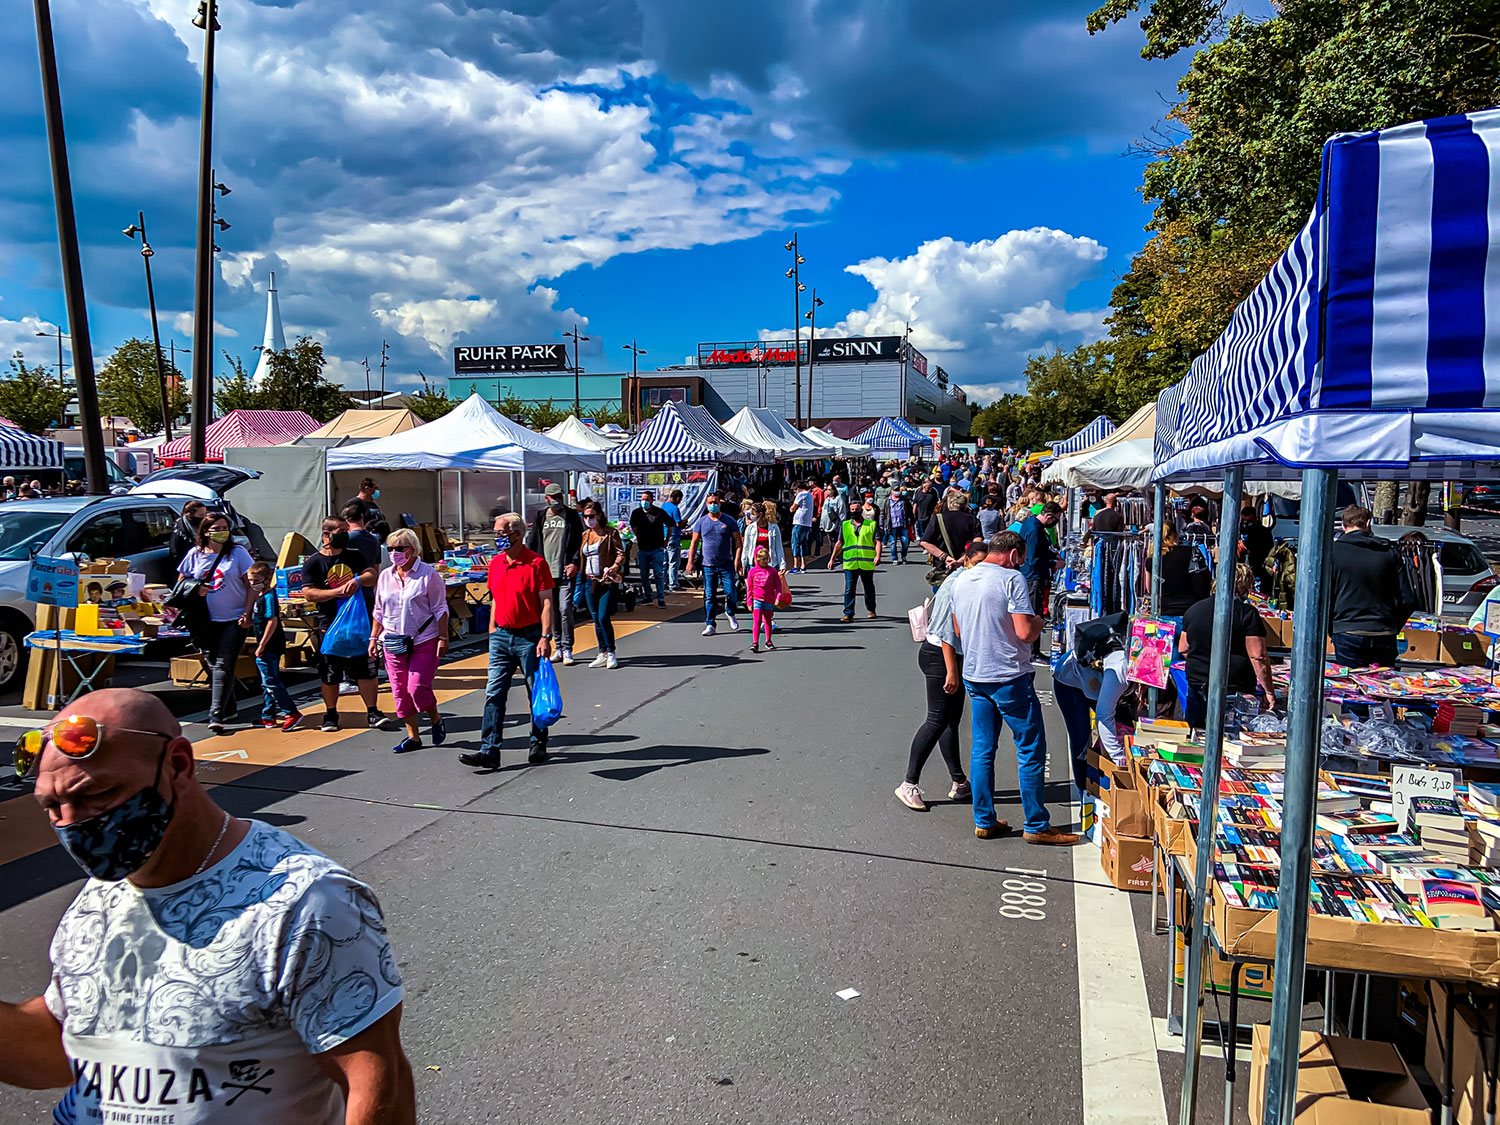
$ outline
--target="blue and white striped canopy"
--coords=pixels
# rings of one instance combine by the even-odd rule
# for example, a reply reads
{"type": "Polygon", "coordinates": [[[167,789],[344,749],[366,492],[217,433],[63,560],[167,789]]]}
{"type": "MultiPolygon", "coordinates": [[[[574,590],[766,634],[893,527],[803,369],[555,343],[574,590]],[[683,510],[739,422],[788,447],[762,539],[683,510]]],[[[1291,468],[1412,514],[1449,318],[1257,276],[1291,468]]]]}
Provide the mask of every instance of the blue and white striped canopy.
{"type": "Polygon", "coordinates": [[[1297,468],[1346,465],[1366,475],[1452,475],[1451,462],[1500,459],[1500,109],[1479,113],[1417,122],[1382,131],[1333,137],[1324,147],[1320,198],[1307,225],[1233,316],[1224,333],[1193,365],[1187,378],[1158,399],[1156,478],[1166,479],[1232,464],[1297,468]]]}
{"type": "Polygon", "coordinates": [[[0,425],[0,470],[62,469],[64,464],[64,443],[30,434],[13,425],[0,425]]]}
{"type": "Polygon", "coordinates": [[[1103,440],[1115,431],[1116,425],[1104,415],[1100,415],[1066,440],[1052,444],[1051,448],[1054,457],[1060,457],[1086,449],[1103,440]]]}
{"type": "Polygon", "coordinates": [[[897,427],[903,430],[912,436],[913,440],[924,443],[930,442],[930,438],[919,429],[903,418],[891,418],[890,421],[894,423],[897,427]]]}
{"type": "Polygon", "coordinates": [[[734,439],[703,408],[669,401],[628,441],[607,454],[609,468],[704,465],[724,463],[762,464],[774,461],[774,455],[762,450],[753,449],[734,439]]]}
{"type": "Polygon", "coordinates": [[[887,417],[883,417],[850,439],[855,443],[870,446],[873,456],[892,455],[909,457],[915,444],[926,444],[928,440],[903,421],[887,417]]]}

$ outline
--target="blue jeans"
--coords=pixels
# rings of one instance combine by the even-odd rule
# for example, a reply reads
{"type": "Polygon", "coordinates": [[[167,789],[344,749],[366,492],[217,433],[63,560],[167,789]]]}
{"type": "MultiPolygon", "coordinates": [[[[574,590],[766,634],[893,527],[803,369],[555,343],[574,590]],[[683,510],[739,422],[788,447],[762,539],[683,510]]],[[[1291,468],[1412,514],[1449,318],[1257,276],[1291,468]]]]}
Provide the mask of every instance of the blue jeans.
{"type": "Polygon", "coordinates": [[[1347,633],[1333,633],[1332,638],[1335,662],[1351,667],[1365,667],[1375,664],[1394,666],[1398,657],[1396,636],[1392,634],[1378,635],[1366,635],[1347,633]]]}
{"type": "Polygon", "coordinates": [[[792,529],[792,554],[794,558],[804,558],[812,553],[811,549],[813,537],[813,530],[811,526],[794,525],[792,529]]]}
{"type": "Polygon", "coordinates": [[[293,714],[298,710],[294,704],[280,676],[279,666],[280,654],[268,654],[264,657],[255,657],[255,664],[260,674],[263,696],[262,719],[269,720],[276,718],[278,713],[293,714]]]}
{"type": "Polygon", "coordinates": [[[732,567],[705,566],[703,570],[704,586],[703,590],[705,617],[705,624],[712,625],[715,621],[714,599],[716,587],[722,590],[726,615],[734,616],[735,606],[734,601],[735,575],[732,567]]]}
{"type": "Polygon", "coordinates": [[[641,574],[644,601],[653,601],[653,586],[655,590],[654,600],[661,601],[665,599],[667,584],[665,548],[638,551],[638,564],[641,574]]]}
{"type": "Polygon", "coordinates": [[[675,527],[668,533],[665,549],[665,558],[670,588],[675,590],[679,584],[681,549],[681,537],[679,529],[675,527]]]}
{"type": "Polygon", "coordinates": [[[993,827],[996,823],[993,800],[994,762],[1002,721],[1010,728],[1017,747],[1019,788],[1025,817],[1023,831],[1030,833],[1041,832],[1050,826],[1050,818],[1044,800],[1046,745],[1041,708],[1030,673],[1004,683],[979,683],[963,680],[971,702],[971,754],[970,773],[976,827],[993,827]]]}
{"type": "MultiPolygon", "coordinates": [[[[523,673],[529,705],[539,661],[536,652],[536,646],[542,635],[539,624],[516,630],[498,627],[490,634],[488,675],[483,713],[480,753],[498,759],[502,745],[506,703],[514,675],[518,668],[523,673]]],[[[546,750],[547,732],[533,722],[530,731],[530,747],[533,752],[546,750]]]]}
{"type": "Polygon", "coordinates": [[[863,570],[845,569],[844,574],[845,581],[844,588],[843,613],[844,617],[852,617],[854,612],[856,584],[862,585],[865,605],[868,613],[876,613],[876,597],[874,587],[872,570],[863,570]]]}
{"type": "Polygon", "coordinates": [[[1067,731],[1074,781],[1080,792],[1086,788],[1086,755],[1094,740],[1094,725],[1090,715],[1091,702],[1086,694],[1077,688],[1054,679],[1053,689],[1056,702],[1067,731]]]}
{"type": "Polygon", "coordinates": [[[615,649],[615,638],[611,619],[617,590],[616,586],[587,579],[586,586],[586,598],[590,614],[593,619],[599,653],[613,653],[615,649]]]}
{"type": "Polygon", "coordinates": [[[885,537],[886,556],[893,561],[905,562],[908,556],[909,540],[907,529],[903,527],[889,529],[885,537]]]}

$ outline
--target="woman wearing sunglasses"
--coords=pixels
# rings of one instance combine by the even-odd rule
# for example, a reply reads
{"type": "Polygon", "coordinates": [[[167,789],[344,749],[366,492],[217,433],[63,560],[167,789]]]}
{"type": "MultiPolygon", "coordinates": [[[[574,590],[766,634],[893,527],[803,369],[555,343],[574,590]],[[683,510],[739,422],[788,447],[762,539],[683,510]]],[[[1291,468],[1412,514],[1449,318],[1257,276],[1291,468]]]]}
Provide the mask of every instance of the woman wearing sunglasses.
{"type": "Polygon", "coordinates": [[[130,689],[108,689],[82,697],[50,727],[21,736],[15,758],[18,774],[35,773],[37,795],[63,848],[90,877],[62,918],[52,944],[52,980],[45,996],[0,1006],[0,1082],[37,1090],[68,1086],[78,1121],[168,1119],[182,1125],[235,1121],[336,1122],[415,1121],[412,1075],[398,1036],[403,991],[375,894],[338,864],[270,824],[235,818],[218,806],[196,778],[192,746],[167,708],[153,696],[130,689]]]}
{"type": "Polygon", "coordinates": [[[210,730],[216,734],[224,733],[226,725],[237,720],[235,669],[248,629],[255,598],[246,574],[255,561],[244,547],[232,543],[230,522],[226,516],[217,514],[205,517],[198,527],[197,545],[179,563],[179,574],[202,581],[197,592],[204,598],[208,619],[195,639],[209,664],[211,676],[210,730]]]}

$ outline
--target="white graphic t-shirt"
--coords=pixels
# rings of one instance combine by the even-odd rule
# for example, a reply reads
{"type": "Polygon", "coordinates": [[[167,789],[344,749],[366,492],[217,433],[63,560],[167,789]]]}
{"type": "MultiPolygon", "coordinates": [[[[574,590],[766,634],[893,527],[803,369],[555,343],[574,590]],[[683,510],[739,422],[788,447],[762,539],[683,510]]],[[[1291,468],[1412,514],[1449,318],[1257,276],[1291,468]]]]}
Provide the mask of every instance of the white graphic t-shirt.
{"type": "Polygon", "coordinates": [[[253,820],[248,835],[227,857],[198,876],[164,888],[141,889],[128,882],[89,880],[63,917],[51,946],[53,973],[45,1002],[62,1025],[64,1045],[74,1068],[77,1121],[89,1123],[153,1122],[162,1125],[271,1121],[334,1125],[344,1120],[344,1097],[312,1057],[357,1035],[398,1005],[404,993],[375,894],[341,866],[280,829],[253,820]]]}

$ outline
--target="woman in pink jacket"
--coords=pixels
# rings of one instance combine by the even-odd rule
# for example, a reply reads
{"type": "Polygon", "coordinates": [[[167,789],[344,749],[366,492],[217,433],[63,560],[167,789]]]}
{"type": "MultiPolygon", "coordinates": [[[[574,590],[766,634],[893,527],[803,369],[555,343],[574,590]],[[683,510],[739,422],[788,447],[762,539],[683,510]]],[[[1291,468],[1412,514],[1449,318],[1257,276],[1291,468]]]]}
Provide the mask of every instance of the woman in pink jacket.
{"type": "Polygon", "coordinates": [[[398,716],[406,725],[407,737],[393,749],[398,753],[421,749],[418,721],[421,711],[429,716],[433,745],[442,745],[447,733],[432,688],[436,668],[448,649],[449,615],[445,582],[433,567],[421,560],[419,543],[414,532],[404,527],[391,533],[386,543],[393,565],[378,576],[370,646],[371,657],[382,647],[398,716]]]}
{"type": "Polygon", "coordinates": [[[754,563],[747,576],[747,600],[752,612],[752,652],[759,652],[759,636],[764,625],[766,648],[772,651],[775,647],[771,637],[773,616],[776,604],[783,594],[784,586],[779,572],[771,567],[770,551],[765,547],[760,547],[754,552],[754,563]]]}

